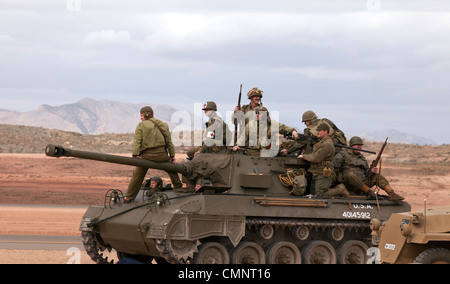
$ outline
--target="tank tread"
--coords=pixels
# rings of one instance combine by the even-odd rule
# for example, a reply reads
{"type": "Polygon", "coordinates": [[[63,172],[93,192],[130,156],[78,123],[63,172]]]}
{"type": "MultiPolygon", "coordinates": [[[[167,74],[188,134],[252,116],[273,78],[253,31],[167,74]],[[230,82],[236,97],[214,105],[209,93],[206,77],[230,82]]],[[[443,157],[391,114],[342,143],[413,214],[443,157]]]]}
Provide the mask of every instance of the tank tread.
{"type": "MultiPolygon", "coordinates": [[[[88,255],[95,263],[100,264],[113,264],[115,260],[110,260],[102,254],[105,250],[96,240],[94,233],[90,231],[83,231],[81,236],[83,245],[84,245],[86,252],[88,255]]],[[[111,249],[110,247],[109,250],[111,249]]]]}
{"type": "Polygon", "coordinates": [[[370,229],[370,221],[340,220],[328,220],[306,219],[299,219],[277,218],[267,218],[251,217],[247,217],[246,224],[249,228],[256,227],[263,225],[270,225],[272,226],[286,228],[286,227],[290,228],[298,226],[307,226],[312,228],[325,230],[325,229],[333,227],[340,227],[344,229],[357,231],[362,230],[370,229]]]}

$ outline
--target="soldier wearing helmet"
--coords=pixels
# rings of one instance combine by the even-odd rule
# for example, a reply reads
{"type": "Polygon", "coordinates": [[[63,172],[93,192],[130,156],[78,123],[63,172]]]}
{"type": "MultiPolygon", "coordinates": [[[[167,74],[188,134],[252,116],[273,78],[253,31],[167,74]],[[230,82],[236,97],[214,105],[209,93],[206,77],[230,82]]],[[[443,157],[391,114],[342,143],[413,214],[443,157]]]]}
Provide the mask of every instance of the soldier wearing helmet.
{"type": "Polygon", "coordinates": [[[222,118],[217,115],[217,104],[213,101],[207,101],[203,106],[202,110],[205,112],[205,116],[209,118],[209,121],[205,123],[206,127],[205,133],[203,137],[203,141],[201,146],[194,147],[186,152],[188,159],[192,159],[197,153],[225,153],[227,148],[228,143],[227,139],[231,139],[231,133],[227,125],[222,118]]]}
{"type": "MultiPolygon", "coordinates": [[[[132,146],[132,155],[134,158],[147,159],[156,162],[174,162],[175,153],[175,149],[171,139],[171,135],[167,123],[154,118],[153,109],[149,106],[145,106],[140,111],[141,121],[136,128],[132,146]]],[[[125,196],[125,202],[130,202],[137,196],[148,170],[147,168],[136,167],[127,189],[125,196]]],[[[181,188],[182,184],[177,173],[173,172],[168,172],[170,178],[174,188],[181,188]]]]}
{"type": "MultiPolygon", "coordinates": [[[[378,173],[378,168],[373,168],[372,170],[373,174],[370,180],[367,180],[369,166],[367,161],[360,151],[344,149],[335,155],[334,162],[335,171],[336,173],[338,182],[343,182],[348,189],[356,193],[362,193],[375,198],[375,194],[370,188],[376,185],[387,192],[390,199],[397,200],[403,200],[404,198],[394,192],[394,191],[385,177],[378,173]]],[[[350,139],[349,146],[355,148],[362,149],[363,141],[360,137],[355,136],[350,139]]]]}
{"type": "MultiPolygon", "coordinates": [[[[345,135],[330,119],[324,118],[319,119],[313,110],[309,110],[304,112],[302,116],[302,122],[307,126],[304,130],[304,135],[311,136],[317,136],[318,132],[317,127],[323,123],[329,126],[329,135],[333,142],[333,143],[345,145],[347,144],[347,141],[345,135]]],[[[298,141],[291,146],[284,154],[293,152],[297,151],[301,149],[306,153],[311,153],[314,145],[317,142],[311,139],[307,139],[298,141]]],[[[340,148],[336,148],[336,153],[340,151],[340,148]]]]}
{"type": "Polygon", "coordinates": [[[346,195],[346,190],[338,189],[329,190],[333,179],[333,161],[335,153],[335,148],[331,139],[329,136],[330,127],[326,123],[322,123],[317,127],[318,135],[320,141],[314,145],[312,153],[297,156],[311,163],[308,172],[312,174],[311,188],[310,190],[312,194],[318,197],[326,197],[342,195],[346,195]]]}

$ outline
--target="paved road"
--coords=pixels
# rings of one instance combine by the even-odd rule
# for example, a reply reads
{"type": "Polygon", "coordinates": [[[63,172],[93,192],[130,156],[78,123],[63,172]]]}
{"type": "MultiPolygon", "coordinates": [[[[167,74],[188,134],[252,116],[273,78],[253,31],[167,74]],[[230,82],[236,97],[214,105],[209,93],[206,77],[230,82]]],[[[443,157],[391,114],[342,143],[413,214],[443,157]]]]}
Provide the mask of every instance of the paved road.
{"type": "Polygon", "coordinates": [[[7,249],[30,250],[66,250],[72,247],[76,247],[82,249],[84,249],[81,239],[81,236],[64,236],[30,235],[0,235],[0,249],[7,249]]]}

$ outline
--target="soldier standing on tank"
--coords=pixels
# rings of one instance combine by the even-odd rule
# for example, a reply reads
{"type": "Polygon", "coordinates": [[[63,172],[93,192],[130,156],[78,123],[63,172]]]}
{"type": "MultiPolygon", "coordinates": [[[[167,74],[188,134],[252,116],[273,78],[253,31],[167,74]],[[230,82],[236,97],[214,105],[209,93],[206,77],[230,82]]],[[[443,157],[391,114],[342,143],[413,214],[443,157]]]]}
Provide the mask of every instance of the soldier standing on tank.
{"type": "MultiPolygon", "coordinates": [[[[236,152],[242,146],[246,149],[246,153],[253,155],[258,155],[261,148],[261,140],[265,140],[262,144],[266,145],[271,143],[267,140],[270,139],[272,123],[268,109],[264,107],[261,101],[263,95],[263,91],[254,86],[247,94],[250,104],[244,105],[239,110],[239,106],[236,106],[232,119],[234,121],[236,112],[240,110],[245,118],[245,129],[237,140],[237,144],[232,148],[236,152]],[[263,112],[266,119],[267,131],[267,137],[259,137],[260,118],[263,116],[263,112]],[[256,143],[250,143],[250,133],[253,132],[257,134],[256,143]],[[254,116],[248,113],[253,111],[254,116]],[[256,145],[249,146],[253,144],[256,145]]],[[[273,123],[278,123],[279,133],[283,134],[286,132],[291,132],[294,139],[298,139],[298,134],[295,128],[287,126],[278,122],[273,123]]]]}
{"type": "MultiPolygon", "coordinates": [[[[373,168],[371,179],[367,181],[369,166],[367,161],[360,151],[344,149],[335,155],[334,162],[334,166],[338,181],[343,182],[348,189],[357,193],[363,193],[372,197],[375,197],[375,193],[370,188],[376,185],[387,192],[389,198],[393,200],[403,200],[404,198],[394,192],[394,191],[385,177],[378,173],[378,168],[373,168]]],[[[362,149],[363,143],[362,138],[355,136],[350,139],[350,147],[362,149]]]]}
{"type": "Polygon", "coordinates": [[[204,124],[206,124],[206,129],[205,134],[203,138],[202,146],[198,146],[190,149],[187,152],[188,159],[193,159],[197,153],[226,153],[228,143],[227,139],[231,139],[231,133],[227,125],[222,118],[217,115],[217,104],[213,101],[209,101],[204,104],[202,109],[210,120],[204,124]]]}
{"type": "Polygon", "coordinates": [[[343,190],[342,188],[338,188],[333,191],[329,191],[333,180],[333,161],[335,153],[335,148],[333,142],[329,136],[330,127],[327,124],[323,123],[317,127],[317,136],[319,137],[320,141],[315,144],[311,154],[304,154],[297,156],[311,163],[308,170],[313,176],[310,189],[311,193],[317,197],[328,197],[336,195],[346,195],[342,192],[333,192],[336,191],[343,190]]]}
{"type": "MultiPolygon", "coordinates": [[[[153,117],[153,111],[151,107],[145,106],[140,111],[141,117],[141,121],[136,128],[132,148],[132,155],[134,158],[145,159],[156,162],[170,162],[174,163],[175,149],[171,139],[171,134],[168,125],[164,122],[153,117]]],[[[137,195],[140,189],[148,169],[146,168],[136,167],[125,195],[125,202],[131,202],[137,195]]],[[[181,188],[182,184],[177,173],[173,172],[167,172],[174,188],[181,188]]]]}

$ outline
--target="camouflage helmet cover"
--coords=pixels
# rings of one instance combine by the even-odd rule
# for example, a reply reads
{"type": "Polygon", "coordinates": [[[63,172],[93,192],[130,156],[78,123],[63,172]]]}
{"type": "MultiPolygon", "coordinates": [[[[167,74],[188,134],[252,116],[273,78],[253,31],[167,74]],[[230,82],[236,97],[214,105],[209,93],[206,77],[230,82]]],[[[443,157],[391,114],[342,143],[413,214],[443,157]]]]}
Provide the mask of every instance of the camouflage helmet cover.
{"type": "Polygon", "coordinates": [[[317,119],[317,115],[311,110],[309,110],[305,112],[304,113],[302,116],[302,122],[311,121],[309,120],[317,119]]]}
{"type": "Polygon", "coordinates": [[[256,87],[253,88],[249,91],[247,95],[248,95],[248,99],[250,99],[255,96],[260,96],[262,99],[263,95],[263,91],[259,89],[256,87]]]}

